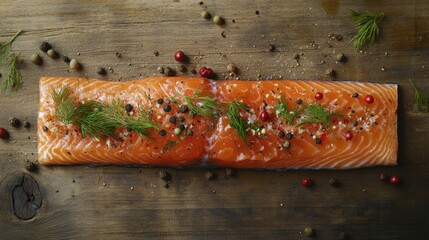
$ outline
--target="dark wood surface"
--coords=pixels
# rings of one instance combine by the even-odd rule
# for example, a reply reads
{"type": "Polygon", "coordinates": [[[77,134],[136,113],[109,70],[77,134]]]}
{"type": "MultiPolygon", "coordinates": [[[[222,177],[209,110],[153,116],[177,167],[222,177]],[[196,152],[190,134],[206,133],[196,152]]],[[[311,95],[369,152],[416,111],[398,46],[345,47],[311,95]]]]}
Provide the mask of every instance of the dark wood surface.
{"type": "Polygon", "coordinates": [[[337,239],[341,231],[347,232],[353,239],[429,239],[429,163],[428,159],[429,113],[414,111],[412,90],[409,78],[429,95],[429,1],[346,1],[332,0],[310,1],[204,1],[203,6],[197,1],[47,1],[1,0],[0,5],[0,40],[5,41],[19,29],[25,30],[12,47],[23,56],[23,87],[17,92],[0,95],[0,124],[9,130],[11,137],[8,141],[0,141],[0,239],[304,239],[303,231],[306,226],[314,227],[317,239],[337,239]],[[157,66],[177,67],[172,54],[180,49],[192,57],[188,69],[211,65],[221,80],[227,74],[226,65],[233,61],[240,69],[240,79],[328,79],[325,75],[326,68],[334,68],[337,72],[336,80],[351,80],[377,82],[396,82],[400,85],[399,128],[399,166],[339,171],[289,171],[283,172],[238,170],[234,178],[225,179],[223,169],[216,169],[217,179],[207,182],[204,169],[166,169],[172,176],[169,188],[164,188],[157,172],[162,168],[147,168],[67,166],[38,166],[38,172],[25,171],[25,160],[37,161],[36,129],[38,94],[38,77],[48,75],[99,77],[96,72],[97,67],[113,68],[104,79],[123,81],[145,76],[157,75],[157,66]],[[387,18],[382,22],[380,39],[362,52],[354,52],[349,41],[357,31],[348,16],[350,9],[384,12],[387,18]],[[67,65],[60,60],[51,60],[37,48],[42,41],[49,41],[59,53],[78,59],[84,67],[82,71],[69,73],[67,65]],[[382,172],[399,174],[403,182],[396,187],[378,182],[378,177],[382,172]],[[226,18],[226,25],[219,27],[202,18],[199,14],[203,9],[226,18]],[[28,119],[33,126],[29,129],[8,126],[8,118],[14,115],[22,120],[28,119]],[[42,67],[34,66],[28,59],[32,53],[39,53],[45,60],[42,67]],[[307,189],[298,184],[304,175],[314,179],[315,186],[307,189]],[[349,58],[346,64],[337,64],[334,56],[342,52],[349,58]],[[333,188],[327,182],[334,176],[342,182],[340,188],[333,188]],[[331,38],[338,34],[343,36],[342,42],[331,38]],[[269,43],[276,46],[275,52],[269,52],[269,43]],[[298,62],[292,57],[296,54],[302,54],[298,62]],[[116,57],[115,52],[121,52],[122,58],[116,57]]]}

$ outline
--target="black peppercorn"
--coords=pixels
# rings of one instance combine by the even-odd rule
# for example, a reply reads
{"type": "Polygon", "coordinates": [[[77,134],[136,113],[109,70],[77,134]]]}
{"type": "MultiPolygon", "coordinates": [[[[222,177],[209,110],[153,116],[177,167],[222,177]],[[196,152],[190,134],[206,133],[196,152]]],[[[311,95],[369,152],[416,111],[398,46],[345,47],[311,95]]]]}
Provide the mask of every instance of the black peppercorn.
{"type": "Polygon", "coordinates": [[[293,134],[292,133],[288,133],[284,136],[286,136],[286,139],[291,140],[293,138],[293,134]]]}
{"type": "Polygon", "coordinates": [[[166,112],[170,112],[171,110],[171,106],[169,105],[165,105],[167,106],[164,106],[163,110],[166,112]]]}
{"type": "Polygon", "coordinates": [[[134,107],[130,104],[126,104],[125,109],[126,112],[131,112],[133,108],[134,107]]]}
{"type": "Polygon", "coordinates": [[[103,76],[107,74],[107,72],[105,68],[101,67],[100,66],[97,70],[97,72],[99,75],[103,75],[103,76]]]}
{"type": "Polygon", "coordinates": [[[164,72],[165,76],[174,76],[175,74],[174,70],[170,67],[166,67],[164,72]]]}
{"type": "Polygon", "coordinates": [[[196,113],[192,111],[189,112],[189,117],[192,118],[194,118],[196,115],[196,113]]]}
{"type": "Polygon", "coordinates": [[[173,124],[176,124],[177,118],[176,116],[172,116],[171,118],[170,116],[169,122],[173,124]]]}
{"type": "Polygon", "coordinates": [[[180,122],[185,122],[185,118],[182,116],[180,116],[179,119],[180,122]]]}
{"type": "Polygon", "coordinates": [[[179,113],[187,113],[189,110],[188,106],[186,105],[181,105],[179,109],[179,113]]]}
{"type": "Polygon", "coordinates": [[[355,120],[352,122],[353,126],[356,126],[354,127],[358,126],[358,121],[355,120]]]}
{"type": "Polygon", "coordinates": [[[21,124],[20,120],[14,117],[11,117],[9,120],[10,125],[14,127],[19,127],[21,124]]]}
{"type": "Polygon", "coordinates": [[[193,136],[194,133],[192,129],[188,129],[187,132],[186,132],[188,136],[193,136]]]}
{"type": "Polygon", "coordinates": [[[37,170],[37,168],[35,164],[31,161],[27,160],[25,165],[25,169],[30,172],[33,172],[37,170]]]}
{"type": "Polygon", "coordinates": [[[43,42],[40,47],[40,51],[41,50],[46,53],[48,50],[52,49],[52,46],[47,42],[43,42]]]}
{"type": "Polygon", "coordinates": [[[296,104],[300,105],[300,103],[301,105],[303,101],[302,100],[302,99],[298,99],[296,102],[296,104]]]}
{"type": "Polygon", "coordinates": [[[71,59],[67,56],[63,56],[63,61],[66,63],[70,63],[71,59]]]}
{"type": "Polygon", "coordinates": [[[48,127],[44,126],[43,126],[42,130],[45,132],[47,132],[49,130],[48,127]]]}
{"type": "Polygon", "coordinates": [[[159,100],[158,98],[156,102],[161,105],[162,104],[164,103],[164,100],[160,98],[159,100]]]}
{"type": "Polygon", "coordinates": [[[280,138],[284,138],[285,136],[285,132],[284,131],[280,131],[278,134],[279,139],[280,138]]]}
{"type": "Polygon", "coordinates": [[[183,124],[179,124],[178,127],[182,132],[185,128],[185,125],[183,124]]]}
{"type": "Polygon", "coordinates": [[[23,125],[25,128],[30,128],[31,124],[29,123],[31,122],[25,121],[24,120],[23,125]]]}
{"type": "Polygon", "coordinates": [[[165,136],[166,134],[166,130],[160,130],[159,133],[160,136],[165,136]]]}
{"type": "Polygon", "coordinates": [[[231,168],[226,168],[225,171],[225,178],[229,178],[233,176],[234,174],[234,170],[231,168]]]}
{"type": "Polygon", "coordinates": [[[340,185],[340,184],[339,180],[335,178],[331,178],[329,181],[329,184],[334,187],[339,187],[340,185]]]}
{"type": "Polygon", "coordinates": [[[212,171],[207,171],[205,175],[206,179],[209,181],[214,180],[216,176],[216,174],[212,171]]]}
{"type": "Polygon", "coordinates": [[[316,138],[315,141],[316,144],[321,144],[322,142],[323,141],[319,138],[316,138]]]}
{"type": "Polygon", "coordinates": [[[171,178],[170,177],[169,173],[163,170],[160,170],[158,174],[159,174],[159,176],[162,180],[167,181],[171,178]]]}
{"type": "Polygon", "coordinates": [[[359,94],[356,92],[352,94],[353,99],[354,98],[358,98],[359,94]]]}

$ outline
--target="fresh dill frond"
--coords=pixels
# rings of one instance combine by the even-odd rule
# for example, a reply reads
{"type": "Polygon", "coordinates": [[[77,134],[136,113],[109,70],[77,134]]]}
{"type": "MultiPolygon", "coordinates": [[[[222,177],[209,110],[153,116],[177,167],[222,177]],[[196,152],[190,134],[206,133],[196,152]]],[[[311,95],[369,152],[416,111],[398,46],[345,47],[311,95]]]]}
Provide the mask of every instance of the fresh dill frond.
{"type": "Polygon", "coordinates": [[[52,98],[53,100],[56,105],[56,115],[59,120],[65,124],[71,124],[72,120],[75,115],[75,110],[76,106],[73,100],[74,99],[70,99],[71,89],[69,85],[63,87],[57,91],[56,90],[52,88],[52,94],[51,92],[52,98]]]}
{"type": "Polygon", "coordinates": [[[4,92],[8,90],[17,90],[20,86],[22,82],[21,81],[22,78],[20,69],[18,67],[19,59],[20,61],[19,56],[12,52],[9,57],[10,61],[7,66],[7,74],[5,80],[1,82],[0,87],[0,91],[4,92]]]}
{"type": "Polygon", "coordinates": [[[154,122],[149,119],[146,112],[142,111],[139,116],[135,117],[127,117],[126,120],[126,128],[132,130],[140,135],[150,138],[150,129],[158,129],[158,126],[154,122]]]}
{"type": "Polygon", "coordinates": [[[342,114],[334,112],[331,112],[330,110],[319,105],[313,104],[311,104],[307,106],[303,112],[303,116],[298,123],[296,123],[297,126],[305,124],[309,124],[318,123],[324,126],[329,127],[330,127],[330,123],[332,115],[333,116],[342,116],[342,114]]]}
{"type": "Polygon", "coordinates": [[[202,91],[201,90],[197,90],[192,96],[185,96],[179,93],[184,99],[190,110],[191,111],[197,115],[199,115],[203,117],[211,118],[215,117],[215,112],[220,109],[217,102],[215,98],[209,95],[204,95],[202,91]]]}
{"type": "Polygon", "coordinates": [[[171,140],[167,142],[162,149],[162,153],[169,151],[176,146],[178,142],[176,141],[171,141],[171,140]]]}
{"type": "Polygon", "coordinates": [[[79,126],[81,130],[82,136],[84,139],[88,135],[92,137],[103,138],[115,135],[115,130],[121,127],[122,125],[121,119],[111,115],[111,112],[108,106],[104,109],[100,109],[96,108],[91,112],[85,115],[81,115],[81,117],[75,120],[75,124],[79,126]]]}
{"type": "Polygon", "coordinates": [[[409,80],[410,82],[413,88],[414,88],[415,94],[414,93],[415,102],[418,111],[422,111],[424,109],[427,111],[429,108],[429,101],[428,96],[427,96],[420,91],[411,80],[410,78],[409,80]]]}
{"type": "Polygon", "coordinates": [[[20,60],[18,55],[13,52],[11,47],[14,40],[24,31],[20,30],[12,37],[12,39],[5,43],[0,43],[0,68],[4,62],[8,62],[6,66],[7,70],[7,74],[5,80],[2,81],[0,85],[0,90],[3,92],[12,90],[16,90],[20,87],[22,78],[20,69],[18,68],[18,64],[20,60]]]}
{"type": "Polygon", "coordinates": [[[357,12],[353,10],[350,10],[350,14],[352,19],[355,23],[355,24],[358,29],[358,33],[351,41],[356,51],[361,49],[365,46],[375,41],[375,40],[379,33],[379,28],[378,24],[384,17],[384,13],[375,14],[368,11],[362,12],[357,12]]]}
{"type": "Polygon", "coordinates": [[[276,103],[276,115],[280,117],[285,123],[289,124],[293,124],[293,123],[297,117],[301,114],[303,110],[303,106],[301,105],[300,105],[292,110],[289,110],[288,107],[287,102],[283,95],[281,95],[281,101],[276,103]]]}
{"type": "Polygon", "coordinates": [[[247,105],[243,103],[241,103],[237,101],[227,102],[228,107],[225,110],[228,118],[230,122],[231,127],[235,129],[239,137],[247,144],[247,130],[249,126],[248,122],[240,115],[241,110],[248,112],[250,111],[250,107],[247,105]]]}

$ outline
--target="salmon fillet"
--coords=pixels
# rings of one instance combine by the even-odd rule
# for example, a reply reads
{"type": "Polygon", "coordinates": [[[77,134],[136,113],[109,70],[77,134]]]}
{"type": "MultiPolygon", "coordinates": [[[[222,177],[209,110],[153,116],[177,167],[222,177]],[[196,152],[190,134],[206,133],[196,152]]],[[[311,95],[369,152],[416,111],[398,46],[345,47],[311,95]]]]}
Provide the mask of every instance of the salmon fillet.
{"type": "MultiPolygon", "coordinates": [[[[396,165],[398,148],[397,129],[397,84],[378,84],[354,82],[297,81],[223,81],[215,82],[202,78],[168,77],[157,77],[125,82],[110,82],[83,78],[45,77],[40,79],[40,96],[38,126],[38,155],[40,164],[135,164],[182,167],[192,165],[207,165],[224,167],[273,169],[292,168],[304,168],[315,169],[324,168],[343,169],[382,165],[396,165]],[[108,104],[116,100],[132,105],[134,110],[129,113],[132,117],[142,111],[149,111],[151,121],[156,124],[157,128],[150,129],[150,136],[143,136],[125,127],[116,130],[115,135],[104,138],[82,136],[81,128],[72,124],[65,124],[58,120],[55,103],[51,91],[60,89],[69,85],[75,104],[87,102],[91,100],[108,104]],[[198,115],[190,117],[192,111],[184,112],[180,110],[183,105],[189,106],[184,97],[200,94],[214,98],[218,104],[213,110],[215,118],[198,115]],[[235,126],[236,118],[231,118],[227,109],[233,102],[240,106],[238,117],[246,127],[243,136],[235,126]],[[180,123],[184,129],[180,134],[174,134],[180,123]],[[313,116],[309,110],[313,106],[319,115],[313,116]],[[373,102],[364,101],[367,95],[373,96],[373,102]],[[315,93],[323,93],[323,98],[315,99],[315,93]],[[286,121],[282,114],[295,117],[286,121]],[[170,112],[163,111],[166,105],[171,107],[170,112]],[[169,120],[174,116],[178,121],[173,123],[169,120]],[[261,120],[261,111],[266,115],[261,120]],[[287,109],[281,111],[280,104],[287,109]],[[164,100],[160,105],[159,99],[164,100]]],[[[202,103],[197,101],[195,106],[204,107],[202,103]]]]}

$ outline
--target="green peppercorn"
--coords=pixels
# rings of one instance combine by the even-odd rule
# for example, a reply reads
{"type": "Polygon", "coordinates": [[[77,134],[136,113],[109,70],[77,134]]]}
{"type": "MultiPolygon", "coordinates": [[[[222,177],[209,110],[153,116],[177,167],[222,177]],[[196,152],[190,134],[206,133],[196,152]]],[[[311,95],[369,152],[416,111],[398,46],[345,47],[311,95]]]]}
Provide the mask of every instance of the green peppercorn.
{"type": "Polygon", "coordinates": [[[31,62],[37,65],[41,65],[43,62],[42,58],[38,55],[40,54],[32,54],[31,57],[31,62]]]}
{"type": "Polygon", "coordinates": [[[70,69],[73,70],[78,70],[80,67],[80,63],[75,59],[71,59],[70,62],[70,69]]]}
{"type": "Polygon", "coordinates": [[[223,25],[224,23],[224,19],[222,17],[215,15],[213,18],[213,23],[217,24],[218,25],[223,25]]]}
{"type": "Polygon", "coordinates": [[[304,230],[304,235],[308,237],[309,237],[313,236],[314,232],[314,230],[310,227],[306,227],[304,230]]]}
{"type": "Polygon", "coordinates": [[[289,148],[290,146],[290,142],[289,141],[285,141],[283,145],[284,148],[289,148]]]}
{"type": "Polygon", "coordinates": [[[192,129],[188,129],[187,131],[187,135],[190,136],[192,136],[194,133],[192,129]]]}
{"type": "Polygon", "coordinates": [[[177,128],[174,129],[174,133],[175,135],[179,135],[181,133],[181,129],[177,127],[177,128]]]}
{"type": "Polygon", "coordinates": [[[206,11],[202,11],[204,12],[201,12],[201,16],[206,19],[210,19],[211,18],[211,14],[206,11]]]}
{"type": "Polygon", "coordinates": [[[58,55],[56,51],[52,49],[50,49],[47,51],[47,55],[51,58],[54,59],[58,58],[58,55]]]}

